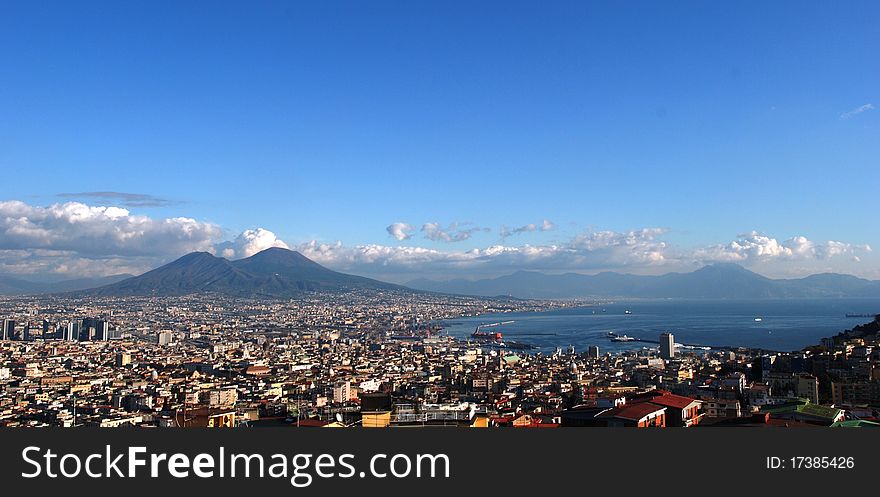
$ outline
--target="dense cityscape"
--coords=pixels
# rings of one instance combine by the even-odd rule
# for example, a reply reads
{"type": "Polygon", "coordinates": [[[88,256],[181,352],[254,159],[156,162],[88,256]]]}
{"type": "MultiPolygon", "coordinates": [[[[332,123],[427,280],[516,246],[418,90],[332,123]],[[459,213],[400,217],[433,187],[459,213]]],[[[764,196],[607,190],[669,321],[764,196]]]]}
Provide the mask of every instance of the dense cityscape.
{"type": "Polygon", "coordinates": [[[880,393],[880,319],[827,339],[812,347],[789,353],[730,347],[703,350],[678,346],[672,332],[659,336],[659,345],[610,354],[600,344],[581,350],[565,347],[543,354],[487,330],[466,338],[446,335],[440,322],[464,316],[547,310],[564,306],[585,306],[590,302],[501,299],[366,290],[342,293],[315,293],[299,299],[247,299],[207,293],[176,297],[83,297],[61,296],[4,297],[0,302],[3,325],[0,346],[0,426],[289,427],[396,427],[438,425],[472,427],[555,427],[578,426],[672,427],[745,426],[778,427],[876,426],[880,393]]]}

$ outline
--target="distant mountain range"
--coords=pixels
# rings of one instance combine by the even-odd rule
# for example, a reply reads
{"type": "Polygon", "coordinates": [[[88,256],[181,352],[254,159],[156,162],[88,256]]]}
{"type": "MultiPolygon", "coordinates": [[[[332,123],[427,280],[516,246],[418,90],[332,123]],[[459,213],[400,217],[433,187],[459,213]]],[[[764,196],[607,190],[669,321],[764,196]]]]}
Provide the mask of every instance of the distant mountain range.
{"type": "Polygon", "coordinates": [[[405,292],[428,292],[490,297],[549,298],[606,297],[613,298],[680,298],[761,299],[814,298],[880,298],[880,282],[839,274],[819,274],[797,279],[769,279],[735,264],[713,264],[689,273],[670,273],[658,276],[646,276],[608,272],[591,275],[571,273],[551,275],[533,271],[522,271],[493,279],[438,281],[419,279],[402,286],[338,272],[326,268],[295,251],[279,248],[271,248],[244,259],[232,261],[203,252],[190,253],[170,263],[138,276],[119,275],[102,278],[70,280],[52,283],[39,283],[0,275],[0,294],[31,294],[77,292],[82,295],[109,296],[172,296],[206,292],[246,297],[290,298],[316,291],[336,293],[354,290],[391,290],[405,292]]]}
{"type": "Polygon", "coordinates": [[[36,282],[6,275],[0,275],[0,295],[35,294],[64,293],[93,288],[110,284],[132,277],[129,273],[104,277],[71,279],[53,282],[36,282]]]}
{"type": "Polygon", "coordinates": [[[442,281],[419,279],[406,283],[409,287],[434,292],[486,296],[511,296],[521,298],[565,298],[588,297],[670,298],[771,299],[802,298],[880,298],[880,282],[858,278],[854,276],[830,273],[818,274],[798,279],[771,279],[748,270],[736,264],[720,263],[709,265],[689,273],[670,273],[658,276],[646,276],[608,272],[591,275],[571,273],[552,275],[531,271],[521,271],[502,277],[472,281],[461,279],[442,281]]]}
{"type": "Polygon", "coordinates": [[[232,296],[286,298],[300,296],[310,291],[339,292],[355,290],[395,290],[414,292],[404,287],[367,278],[340,273],[326,268],[297,252],[281,248],[270,248],[244,259],[232,261],[203,252],[194,252],[149,272],[104,286],[82,292],[89,295],[104,296],[172,296],[203,292],[213,292],[232,296]]]}

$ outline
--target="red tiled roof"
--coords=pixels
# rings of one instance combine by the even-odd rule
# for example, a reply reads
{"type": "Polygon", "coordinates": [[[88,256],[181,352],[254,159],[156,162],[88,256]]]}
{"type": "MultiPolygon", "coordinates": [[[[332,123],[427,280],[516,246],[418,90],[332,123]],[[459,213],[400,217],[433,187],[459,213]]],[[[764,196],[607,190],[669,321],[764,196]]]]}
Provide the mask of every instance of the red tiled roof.
{"type": "Polygon", "coordinates": [[[329,424],[329,422],[317,419],[301,419],[291,425],[295,427],[297,426],[302,427],[323,427],[329,424]]]}
{"type": "Polygon", "coordinates": [[[610,409],[598,415],[597,417],[613,417],[637,421],[649,415],[666,409],[665,407],[648,402],[640,402],[633,404],[629,404],[610,409]]]}
{"type": "Polygon", "coordinates": [[[650,402],[656,404],[667,407],[679,409],[684,409],[697,400],[695,399],[677,395],[661,390],[656,390],[658,391],[649,392],[635,396],[629,401],[632,403],[650,402]]]}
{"type": "Polygon", "coordinates": [[[264,374],[268,373],[272,370],[265,366],[251,366],[246,369],[245,375],[246,374],[252,375],[257,374],[264,374]]]}

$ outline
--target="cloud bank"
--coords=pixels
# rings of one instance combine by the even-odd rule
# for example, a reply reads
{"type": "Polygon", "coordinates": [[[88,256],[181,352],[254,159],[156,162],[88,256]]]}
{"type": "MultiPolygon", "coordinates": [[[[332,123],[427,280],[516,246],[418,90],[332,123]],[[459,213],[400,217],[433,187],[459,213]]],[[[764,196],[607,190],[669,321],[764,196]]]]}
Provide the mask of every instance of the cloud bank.
{"type": "Polygon", "coordinates": [[[483,248],[460,251],[451,251],[417,247],[372,245],[346,246],[339,242],[331,244],[313,241],[294,247],[306,256],[335,269],[365,274],[432,275],[454,274],[459,271],[467,271],[467,275],[495,275],[523,269],[556,271],[561,270],[591,270],[632,267],[639,265],[662,265],[668,263],[669,245],[657,239],[665,230],[652,228],[627,232],[599,231],[586,232],[561,245],[529,245],[515,246],[500,244],[483,248]]]}
{"type": "Polygon", "coordinates": [[[244,231],[231,242],[223,242],[226,233],[220,226],[186,217],[158,218],[133,214],[127,209],[114,206],[91,206],[78,202],[59,203],[47,206],[32,206],[20,201],[0,201],[0,273],[25,274],[51,274],[74,277],[143,272],[189,252],[204,251],[232,257],[244,257],[273,246],[288,247],[275,234],[262,228],[244,231]]]}
{"type": "Polygon", "coordinates": [[[872,248],[868,245],[857,245],[836,241],[815,242],[803,236],[796,236],[784,241],[753,231],[748,233],[739,235],[737,239],[727,244],[713,246],[701,249],[695,252],[697,259],[708,261],[745,262],[757,260],[765,262],[771,260],[798,260],[802,261],[815,260],[823,261],[842,256],[859,259],[859,254],[872,252],[872,248]]]}
{"type": "MultiPolygon", "coordinates": [[[[734,262],[769,272],[785,270],[797,274],[831,270],[842,267],[852,268],[873,251],[869,245],[830,240],[814,240],[802,235],[781,239],[755,231],[738,235],[730,242],[692,248],[669,244],[666,228],[652,227],[626,231],[586,230],[555,244],[514,244],[503,242],[481,247],[463,249],[373,244],[351,245],[313,241],[291,246],[268,229],[257,227],[232,235],[216,224],[185,217],[157,218],[135,214],[124,208],[112,206],[91,206],[74,201],[41,207],[18,201],[0,201],[0,273],[75,277],[144,272],[192,251],[207,251],[230,259],[247,257],[270,247],[292,248],[333,269],[400,282],[419,277],[449,278],[498,276],[520,270],[595,272],[607,270],[640,273],[656,273],[693,269],[711,262],[734,262]]],[[[456,223],[444,227],[436,223],[425,223],[420,231],[427,240],[452,243],[464,241],[483,228],[456,223]]],[[[389,225],[385,230],[397,241],[411,240],[418,232],[414,226],[402,222],[389,225]]],[[[549,231],[555,226],[547,220],[506,230],[507,234],[549,231]]]]}
{"type": "Polygon", "coordinates": [[[118,207],[90,206],[77,202],[71,202],[51,205],[47,207],[31,206],[19,201],[2,201],[0,205],[0,250],[21,249],[39,249],[69,251],[91,256],[138,256],[164,254],[177,254],[192,251],[210,249],[214,240],[223,235],[220,226],[184,217],[157,219],[141,215],[133,215],[126,209],[118,207]]]}
{"type": "Polygon", "coordinates": [[[348,246],[341,243],[321,243],[314,241],[294,247],[308,257],[337,270],[404,281],[417,277],[451,278],[456,277],[491,277],[522,270],[589,272],[608,270],[627,272],[659,273],[678,270],[691,270],[712,262],[731,262],[767,269],[767,264],[790,265],[802,274],[828,270],[822,264],[833,259],[856,263],[860,261],[860,256],[872,252],[872,247],[835,241],[813,241],[804,236],[797,236],[783,241],[755,232],[745,233],[729,243],[691,249],[674,246],[662,239],[668,230],[661,228],[646,228],[632,231],[586,231],[561,244],[545,245],[515,245],[499,244],[477,249],[455,251],[406,246],[362,245],[348,246]]]}

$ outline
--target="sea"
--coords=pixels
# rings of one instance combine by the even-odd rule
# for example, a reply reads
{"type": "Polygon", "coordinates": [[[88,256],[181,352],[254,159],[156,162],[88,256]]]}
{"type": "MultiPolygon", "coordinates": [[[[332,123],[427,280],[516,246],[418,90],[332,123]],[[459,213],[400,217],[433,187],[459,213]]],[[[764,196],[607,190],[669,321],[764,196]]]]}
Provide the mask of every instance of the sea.
{"type": "Polygon", "coordinates": [[[565,350],[573,346],[576,352],[583,352],[590,345],[599,346],[600,353],[658,347],[655,343],[610,341],[608,333],[656,341],[663,332],[673,333],[676,344],[759,348],[778,351],[792,351],[820,343],[822,338],[831,336],[860,324],[871,321],[871,317],[846,317],[847,314],[880,314],[880,299],[800,299],[795,300],[641,300],[563,308],[542,312],[487,314],[443,321],[444,333],[460,338],[466,338],[481,324],[513,322],[483,329],[492,332],[501,332],[505,340],[528,344],[535,348],[530,352],[551,353],[559,346],[565,350]]]}

